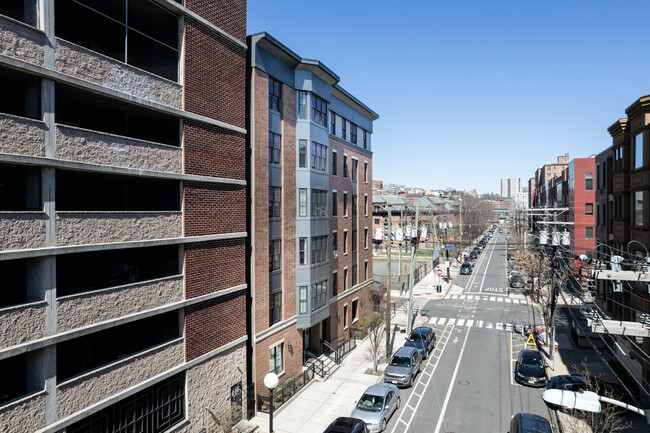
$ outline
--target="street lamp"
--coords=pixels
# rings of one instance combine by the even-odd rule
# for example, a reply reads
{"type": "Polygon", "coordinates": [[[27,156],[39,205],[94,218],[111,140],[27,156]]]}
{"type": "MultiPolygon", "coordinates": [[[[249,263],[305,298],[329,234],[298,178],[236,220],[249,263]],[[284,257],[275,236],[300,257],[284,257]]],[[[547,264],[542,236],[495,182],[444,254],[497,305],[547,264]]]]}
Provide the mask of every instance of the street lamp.
{"type": "Polygon", "coordinates": [[[264,385],[269,389],[270,395],[270,400],[269,423],[269,433],[273,433],[273,390],[277,387],[279,383],[279,379],[278,375],[273,372],[269,372],[264,378],[264,385]]]}

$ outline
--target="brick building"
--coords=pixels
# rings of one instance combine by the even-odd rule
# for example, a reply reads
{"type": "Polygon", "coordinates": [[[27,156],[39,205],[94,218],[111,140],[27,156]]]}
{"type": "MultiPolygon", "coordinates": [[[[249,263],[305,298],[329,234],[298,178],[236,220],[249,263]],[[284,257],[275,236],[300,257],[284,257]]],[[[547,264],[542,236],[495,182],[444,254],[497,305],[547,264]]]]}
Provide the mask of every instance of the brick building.
{"type": "Polygon", "coordinates": [[[117,431],[118,427],[145,432],[194,432],[211,428],[215,420],[240,420],[247,392],[246,277],[246,131],[245,127],[246,1],[165,0],[118,0],[107,2],[80,0],[14,0],[0,2],[0,269],[4,275],[0,297],[0,430],[51,432],[117,431]]]}
{"type": "Polygon", "coordinates": [[[251,234],[252,329],[254,377],[257,394],[266,394],[262,379],[270,370],[280,375],[280,384],[303,372],[304,350],[320,354],[323,340],[336,345],[350,338],[351,332],[361,317],[371,311],[372,264],[371,229],[372,167],[371,134],[378,115],[338,85],[339,77],[319,61],[302,58],[267,33],[259,33],[248,37],[249,55],[249,113],[251,234]]]}

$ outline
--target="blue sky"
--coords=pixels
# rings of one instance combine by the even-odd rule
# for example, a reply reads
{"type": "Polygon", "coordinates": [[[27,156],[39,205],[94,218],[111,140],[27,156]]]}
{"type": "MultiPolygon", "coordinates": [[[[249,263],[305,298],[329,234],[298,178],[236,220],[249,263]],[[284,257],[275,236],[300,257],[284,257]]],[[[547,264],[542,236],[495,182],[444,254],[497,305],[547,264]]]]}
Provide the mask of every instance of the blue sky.
{"type": "Polygon", "coordinates": [[[650,15],[650,1],[644,0],[536,0],[430,0],[426,1],[350,0],[248,0],[248,34],[267,31],[302,57],[319,59],[341,77],[341,85],[380,115],[373,128],[373,177],[387,182],[426,188],[476,188],[480,193],[500,191],[500,178],[519,177],[526,182],[538,167],[569,151],[570,158],[594,155],[612,144],[606,128],[625,115],[625,109],[642,95],[650,94],[650,56],[647,20],[650,15]]]}

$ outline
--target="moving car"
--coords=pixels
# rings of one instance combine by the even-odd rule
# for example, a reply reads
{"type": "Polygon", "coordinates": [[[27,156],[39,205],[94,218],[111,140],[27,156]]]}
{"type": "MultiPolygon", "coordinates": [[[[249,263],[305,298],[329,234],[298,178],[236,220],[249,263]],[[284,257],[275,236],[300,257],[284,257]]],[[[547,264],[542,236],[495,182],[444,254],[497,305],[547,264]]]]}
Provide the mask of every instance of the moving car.
{"type": "Polygon", "coordinates": [[[413,381],[422,368],[422,356],[417,347],[407,347],[405,346],[398,349],[393,355],[389,363],[384,372],[384,382],[394,384],[398,386],[404,386],[408,387],[412,385],[413,381]]]}
{"type": "Polygon", "coordinates": [[[542,387],[546,385],[546,377],[545,373],[546,367],[544,360],[538,351],[524,349],[520,352],[517,359],[515,371],[515,379],[518,383],[529,386],[538,387],[542,387]]]}
{"type": "Polygon", "coordinates": [[[529,413],[516,413],[511,420],[509,433],[552,433],[550,424],[548,420],[538,415],[529,413]]]}
{"type": "Polygon", "coordinates": [[[399,390],[396,385],[383,383],[371,386],[367,389],[358,401],[356,407],[352,412],[350,417],[363,420],[366,424],[367,432],[374,433],[385,431],[388,420],[400,405],[400,401],[399,390]]]}
{"type": "Polygon", "coordinates": [[[423,359],[427,358],[429,353],[434,349],[436,340],[435,331],[429,327],[419,327],[412,330],[405,343],[405,347],[416,347],[423,359]]]}
{"type": "Polygon", "coordinates": [[[468,275],[472,273],[472,264],[468,263],[469,262],[464,262],[461,266],[460,270],[460,274],[464,275],[468,275]]]}
{"type": "Polygon", "coordinates": [[[364,421],[356,418],[344,417],[339,417],[332,422],[323,433],[367,433],[368,431],[366,428],[364,421]]]}

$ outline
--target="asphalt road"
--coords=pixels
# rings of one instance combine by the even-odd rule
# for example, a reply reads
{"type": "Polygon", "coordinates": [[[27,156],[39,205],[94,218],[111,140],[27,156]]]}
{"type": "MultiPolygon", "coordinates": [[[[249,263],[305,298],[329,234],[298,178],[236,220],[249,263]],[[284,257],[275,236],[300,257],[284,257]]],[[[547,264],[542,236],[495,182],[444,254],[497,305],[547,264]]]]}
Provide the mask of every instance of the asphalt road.
{"type": "Polygon", "coordinates": [[[533,307],[517,297],[507,294],[507,242],[506,235],[496,233],[475,262],[473,273],[457,277],[455,284],[464,287],[463,295],[452,296],[448,299],[427,302],[420,313],[426,316],[417,322],[435,328],[438,339],[436,348],[426,361],[426,366],[413,387],[400,391],[402,405],[390,421],[386,431],[393,433],[410,432],[485,433],[508,432],[511,416],[519,412],[531,412],[549,418],[549,413],[541,398],[542,389],[526,387],[515,383],[513,377],[514,360],[518,352],[525,347],[526,338],[514,331],[516,325],[534,324],[533,307]]]}

